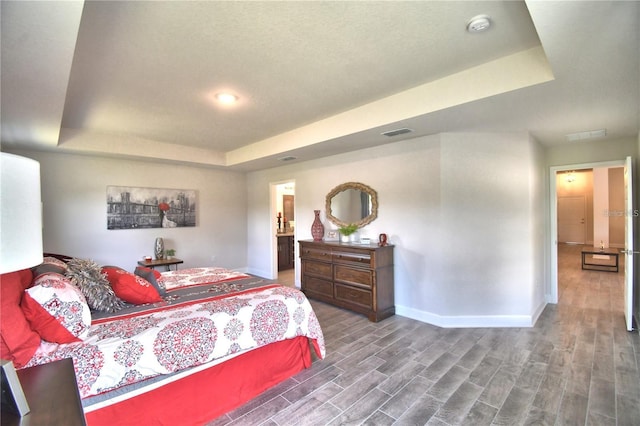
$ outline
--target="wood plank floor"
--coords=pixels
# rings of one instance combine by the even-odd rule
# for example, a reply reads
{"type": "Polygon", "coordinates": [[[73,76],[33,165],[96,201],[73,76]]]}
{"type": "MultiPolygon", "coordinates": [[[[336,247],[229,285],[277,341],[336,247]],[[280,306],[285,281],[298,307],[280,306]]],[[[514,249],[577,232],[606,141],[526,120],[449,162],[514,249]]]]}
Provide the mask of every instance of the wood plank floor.
{"type": "Polygon", "coordinates": [[[239,408],[213,421],[208,425],[521,425],[640,425],[640,335],[625,331],[623,311],[623,267],[620,273],[581,270],[580,246],[561,246],[559,250],[559,304],[547,306],[534,328],[513,328],[443,329],[396,315],[379,323],[370,323],[365,317],[318,302],[312,301],[324,333],[327,346],[327,358],[314,361],[313,366],[266,392],[239,408]]]}

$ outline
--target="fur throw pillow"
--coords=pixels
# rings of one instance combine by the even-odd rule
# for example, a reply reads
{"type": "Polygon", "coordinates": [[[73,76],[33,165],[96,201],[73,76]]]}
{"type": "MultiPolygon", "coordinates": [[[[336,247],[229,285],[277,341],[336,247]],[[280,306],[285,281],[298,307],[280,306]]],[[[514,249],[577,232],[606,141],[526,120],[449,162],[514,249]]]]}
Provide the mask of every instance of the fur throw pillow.
{"type": "Polygon", "coordinates": [[[111,312],[115,312],[121,309],[126,303],[116,296],[100,266],[94,260],[74,258],[67,263],[67,270],[65,274],[75,286],[79,288],[84,296],[90,308],[98,311],[111,312]]]}

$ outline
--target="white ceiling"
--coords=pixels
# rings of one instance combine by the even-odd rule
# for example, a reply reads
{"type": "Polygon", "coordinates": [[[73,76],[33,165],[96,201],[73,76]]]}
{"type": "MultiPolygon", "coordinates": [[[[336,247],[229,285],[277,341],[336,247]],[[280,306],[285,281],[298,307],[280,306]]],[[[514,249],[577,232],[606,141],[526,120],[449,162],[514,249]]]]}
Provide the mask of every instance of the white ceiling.
{"type": "Polygon", "coordinates": [[[429,134],[457,131],[528,131],[544,145],[566,144],[566,133],[607,128],[607,139],[636,138],[639,132],[640,74],[640,8],[638,2],[527,1],[297,2],[205,2],[73,1],[31,2],[2,0],[2,60],[1,125],[3,146],[121,156],[251,170],[282,165],[280,158],[294,155],[301,161],[429,134]],[[478,14],[490,15],[493,25],[486,33],[470,34],[464,30],[469,19],[478,14]],[[232,107],[223,107],[212,101],[213,94],[224,90],[236,93],[240,101],[232,107]],[[390,138],[379,133],[407,126],[415,132],[390,138]]]}

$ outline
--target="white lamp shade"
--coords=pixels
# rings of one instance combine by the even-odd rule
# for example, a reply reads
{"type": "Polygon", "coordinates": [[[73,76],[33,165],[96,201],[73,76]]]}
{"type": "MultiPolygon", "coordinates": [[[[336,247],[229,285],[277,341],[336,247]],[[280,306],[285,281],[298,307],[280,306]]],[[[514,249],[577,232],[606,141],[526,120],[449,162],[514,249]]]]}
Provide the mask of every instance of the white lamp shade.
{"type": "Polygon", "coordinates": [[[0,153],[0,183],[1,187],[0,196],[0,273],[12,272],[38,265],[43,261],[41,188],[40,175],[40,164],[34,160],[7,153],[0,153]]]}

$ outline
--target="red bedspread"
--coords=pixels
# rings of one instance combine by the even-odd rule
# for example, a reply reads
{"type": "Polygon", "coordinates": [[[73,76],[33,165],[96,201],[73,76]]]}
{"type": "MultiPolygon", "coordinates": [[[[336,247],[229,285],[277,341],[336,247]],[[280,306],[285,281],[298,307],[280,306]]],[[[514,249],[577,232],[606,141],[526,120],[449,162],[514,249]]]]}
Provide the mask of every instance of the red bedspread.
{"type": "Polygon", "coordinates": [[[216,360],[221,360],[239,352],[302,336],[312,340],[320,358],[324,357],[324,340],[320,326],[314,312],[304,294],[296,289],[272,284],[261,288],[244,290],[236,288],[231,295],[224,297],[217,294],[195,302],[184,303],[177,306],[150,306],[151,310],[95,321],[92,325],[88,336],[83,342],[67,344],[42,343],[29,365],[35,365],[67,357],[73,357],[81,398],[85,398],[157,376],[187,369],[216,360]]]}

